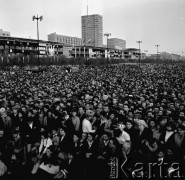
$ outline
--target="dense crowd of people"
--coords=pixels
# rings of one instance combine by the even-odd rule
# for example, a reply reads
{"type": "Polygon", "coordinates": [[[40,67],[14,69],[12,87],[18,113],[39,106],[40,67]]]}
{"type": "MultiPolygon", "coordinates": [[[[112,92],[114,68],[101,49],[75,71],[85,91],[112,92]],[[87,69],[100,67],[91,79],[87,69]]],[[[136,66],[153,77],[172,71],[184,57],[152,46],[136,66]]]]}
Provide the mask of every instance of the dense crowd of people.
{"type": "MultiPolygon", "coordinates": [[[[145,165],[151,163],[164,162],[167,164],[164,174],[177,176],[173,162],[178,163],[183,169],[185,162],[185,65],[166,64],[150,65],[146,64],[141,66],[124,65],[79,67],[79,72],[68,72],[64,66],[48,66],[44,72],[31,72],[19,67],[13,67],[8,70],[0,70],[0,165],[0,176],[9,177],[20,177],[25,176],[34,177],[53,178],[73,180],[74,179],[99,179],[120,178],[127,176],[120,168],[126,158],[130,160],[127,164],[127,173],[133,177],[147,177],[148,172],[148,168],[139,169],[135,166],[139,163],[145,165]],[[112,159],[116,160],[117,172],[112,172],[112,159]]],[[[156,178],[162,176],[156,168],[153,172],[156,178]]]]}

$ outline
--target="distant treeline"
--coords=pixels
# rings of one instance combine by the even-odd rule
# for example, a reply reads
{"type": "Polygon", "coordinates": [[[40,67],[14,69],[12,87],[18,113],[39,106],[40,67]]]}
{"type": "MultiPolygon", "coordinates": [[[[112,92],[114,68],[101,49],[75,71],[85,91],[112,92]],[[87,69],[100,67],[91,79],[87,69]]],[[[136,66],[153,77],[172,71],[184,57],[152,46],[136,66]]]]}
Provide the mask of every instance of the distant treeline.
{"type": "MultiPolygon", "coordinates": [[[[62,55],[63,56],[41,57],[38,60],[38,57],[34,55],[34,56],[31,55],[27,56],[19,54],[19,55],[10,56],[8,55],[0,56],[0,65],[2,66],[11,65],[9,66],[16,65],[22,65],[20,66],[29,65],[105,65],[109,64],[128,63],[126,62],[135,63],[139,63],[139,60],[129,59],[111,59],[107,60],[107,58],[96,58],[98,59],[92,58],[93,59],[85,58],[66,58],[66,57],[62,55]]],[[[158,59],[149,59],[145,58],[147,59],[141,59],[141,64],[144,63],[182,63],[182,60],[180,61],[165,60],[158,59]]]]}

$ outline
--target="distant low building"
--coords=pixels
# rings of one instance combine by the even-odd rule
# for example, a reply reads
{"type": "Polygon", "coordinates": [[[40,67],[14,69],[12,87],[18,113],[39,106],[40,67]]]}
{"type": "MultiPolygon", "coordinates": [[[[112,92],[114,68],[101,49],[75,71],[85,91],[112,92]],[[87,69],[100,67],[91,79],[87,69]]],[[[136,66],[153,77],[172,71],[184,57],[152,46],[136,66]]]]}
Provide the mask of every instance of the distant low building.
{"type": "Polygon", "coordinates": [[[65,45],[70,46],[82,46],[83,44],[83,40],[82,38],[67,36],[56,34],[56,32],[54,33],[48,34],[48,41],[62,43],[65,45]]]}
{"type": "Polygon", "coordinates": [[[121,50],[125,50],[126,48],[126,41],[121,39],[115,38],[112,38],[108,39],[108,48],[111,48],[121,50]]]}
{"type": "Polygon", "coordinates": [[[10,32],[6,31],[3,31],[3,29],[0,29],[0,36],[9,37],[10,37],[10,32]]]}

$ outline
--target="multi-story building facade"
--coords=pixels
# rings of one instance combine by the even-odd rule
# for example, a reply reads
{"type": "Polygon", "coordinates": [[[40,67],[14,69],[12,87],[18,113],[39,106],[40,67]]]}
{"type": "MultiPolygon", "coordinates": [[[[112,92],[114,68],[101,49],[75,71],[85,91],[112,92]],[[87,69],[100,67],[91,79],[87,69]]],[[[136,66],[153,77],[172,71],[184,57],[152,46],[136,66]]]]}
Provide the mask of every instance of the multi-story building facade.
{"type": "Polygon", "coordinates": [[[62,43],[65,45],[70,46],[82,46],[83,44],[83,40],[82,38],[67,36],[61,35],[54,33],[50,33],[52,34],[48,34],[48,41],[62,43]]]}
{"type": "Polygon", "coordinates": [[[125,50],[126,48],[126,41],[121,39],[115,38],[112,38],[108,39],[108,48],[111,48],[121,50],[125,50]]]}
{"type": "Polygon", "coordinates": [[[89,46],[102,47],[103,45],[103,19],[102,15],[94,14],[96,15],[89,15],[83,16],[81,17],[82,33],[82,37],[84,40],[84,45],[89,46]]]}
{"type": "Polygon", "coordinates": [[[0,29],[0,36],[10,37],[10,32],[6,31],[3,31],[3,29],[0,29]]]}

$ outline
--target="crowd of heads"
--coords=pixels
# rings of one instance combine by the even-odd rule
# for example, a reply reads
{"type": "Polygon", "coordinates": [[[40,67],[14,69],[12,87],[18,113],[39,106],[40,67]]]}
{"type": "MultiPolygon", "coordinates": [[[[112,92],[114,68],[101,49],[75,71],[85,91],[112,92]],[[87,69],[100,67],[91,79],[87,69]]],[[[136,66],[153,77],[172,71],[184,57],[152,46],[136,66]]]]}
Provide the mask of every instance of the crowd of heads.
{"type": "MultiPolygon", "coordinates": [[[[168,64],[152,65],[145,64],[140,67],[129,65],[97,66],[85,66],[79,67],[79,71],[74,73],[66,71],[66,67],[62,66],[49,66],[42,72],[35,73],[19,67],[13,67],[8,70],[0,70],[0,159],[6,168],[3,171],[5,175],[11,175],[22,174],[21,167],[27,167],[28,171],[34,176],[42,174],[41,170],[47,172],[46,176],[52,177],[56,176],[71,179],[78,176],[82,178],[94,177],[98,174],[107,179],[110,175],[110,161],[113,157],[118,159],[119,166],[126,158],[130,157],[131,161],[128,168],[130,172],[133,172],[137,162],[145,163],[154,162],[161,157],[170,164],[177,162],[183,165],[185,161],[185,80],[185,65],[168,64]],[[54,172],[44,168],[47,164],[57,167],[54,172]]],[[[143,171],[140,175],[148,172],[143,171]]]]}

